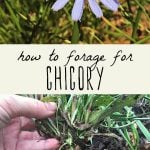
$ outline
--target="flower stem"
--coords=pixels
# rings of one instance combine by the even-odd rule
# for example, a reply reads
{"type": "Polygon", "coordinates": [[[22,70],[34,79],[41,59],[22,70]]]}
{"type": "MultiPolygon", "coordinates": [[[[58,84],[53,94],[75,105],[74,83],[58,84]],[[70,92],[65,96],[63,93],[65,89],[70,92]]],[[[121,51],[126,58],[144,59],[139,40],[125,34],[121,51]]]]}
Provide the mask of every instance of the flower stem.
{"type": "Polygon", "coordinates": [[[71,44],[77,44],[79,42],[80,34],[79,29],[78,22],[74,22],[73,29],[72,39],[71,40],[71,44]]]}

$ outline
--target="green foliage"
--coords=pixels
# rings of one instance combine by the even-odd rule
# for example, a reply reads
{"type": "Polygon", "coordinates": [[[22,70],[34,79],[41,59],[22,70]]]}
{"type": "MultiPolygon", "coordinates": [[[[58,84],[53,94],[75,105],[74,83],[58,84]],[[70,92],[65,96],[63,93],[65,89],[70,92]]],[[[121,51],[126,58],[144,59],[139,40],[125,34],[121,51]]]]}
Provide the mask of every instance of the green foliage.
{"type": "Polygon", "coordinates": [[[72,20],[70,15],[73,4],[73,1],[70,1],[65,7],[65,8],[57,12],[52,12],[51,7],[55,0],[39,0],[41,1],[34,0],[30,1],[26,0],[25,1],[19,0],[5,0],[0,3],[0,43],[13,43],[17,44],[26,43],[56,44],[63,43],[88,43],[92,44],[99,43],[97,44],[104,43],[150,43],[150,28],[149,21],[150,23],[149,4],[149,0],[137,0],[133,1],[125,0],[120,0],[121,5],[118,11],[114,13],[112,12],[102,5],[101,6],[105,17],[97,19],[91,12],[87,4],[84,10],[83,16],[81,22],[75,23],[72,20]]]}
{"type": "MultiPolygon", "coordinates": [[[[134,150],[138,149],[140,140],[139,129],[140,129],[142,133],[149,142],[150,140],[150,134],[148,130],[140,120],[143,119],[150,119],[147,117],[143,118],[143,116],[150,114],[150,112],[137,116],[134,112],[131,106],[133,106],[139,101],[144,100],[142,99],[146,97],[142,95],[97,95],[91,94],[93,95],[58,95],[48,96],[50,101],[57,98],[58,109],[56,115],[56,119],[50,119],[50,118],[42,120],[37,120],[36,122],[39,133],[47,137],[53,137],[57,138],[61,140],[63,144],[61,148],[64,149],[74,149],[76,145],[80,145],[86,144],[82,141],[88,141],[93,138],[92,134],[97,133],[99,128],[114,129],[122,136],[127,143],[130,149],[134,150]]],[[[44,98],[47,102],[48,98],[44,98]]]]}

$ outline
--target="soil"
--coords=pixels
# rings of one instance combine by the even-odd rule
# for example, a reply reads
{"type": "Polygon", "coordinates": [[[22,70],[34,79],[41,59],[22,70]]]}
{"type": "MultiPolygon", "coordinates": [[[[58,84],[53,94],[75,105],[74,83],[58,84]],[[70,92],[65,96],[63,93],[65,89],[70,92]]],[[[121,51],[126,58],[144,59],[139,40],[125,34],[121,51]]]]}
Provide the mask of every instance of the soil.
{"type": "Polygon", "coordinates": [[[117,138],[106,136],[94,136],[93,138],[93,142],[92,146],[88,149],[86,150],[127,150],[127,147],[125,147],[125,143],[116,139],[117,138]]]}
{"type": "MultiPolygon", "coordinates": [[[[113,137],[107,136],[95,136],[93,139],[93,144],[87,149],[85,150],[128,150],[128,149],[125,144],[125,142],[121,141],[120,141],[117,139],[113,137]]],[[[150,111],[150,104],[148,103],[140,103],[142,102],[138,103],[133,107],[134,112],[138,115],[146,113],[150,111]]],[[[147,141],[146,140],[144,136],[143,135],[139,129],[139,136],[141,137],[140,140],[139,150],[150,150],[150,143],[147,141]]],[[[145,120],[147,121],[143,121],[144,124],[147,129],[150,130],[150,120],[145,120]]],[[[101,132],[103,132],[102,130],[101,132]]]]}

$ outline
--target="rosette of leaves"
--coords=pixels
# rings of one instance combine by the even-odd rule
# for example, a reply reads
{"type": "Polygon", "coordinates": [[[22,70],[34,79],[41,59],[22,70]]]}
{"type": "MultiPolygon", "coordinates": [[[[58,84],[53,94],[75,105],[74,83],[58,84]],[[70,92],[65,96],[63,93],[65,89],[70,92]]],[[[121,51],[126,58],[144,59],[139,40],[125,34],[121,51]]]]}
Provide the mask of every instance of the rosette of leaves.
{"type": "MultiPolygon", "coordinates": [[[[93,135],[98,134],[98,130],[100,127],[113,128],[117,129],[118,133],[126,140],[130,140],[124,137],[124,134],[121,129],[124,127],[127,127],[134,124],[133,120],[135,119],[135,114],[131,112],[130,106],[133,106],[138,100],[144,97],[140,95],[97,95],[94,94],[90,95],[53,95],[42,98],[42,101],[55,101],[58,106],[55,119],[49,118],[42,120],[36,120],[37,129],[42,136],[49,138],[53,137],[59,139],[62,143],[61,149],[84,149],[88,147],[92,144],[92,139],[93,135]]],[[[130,147],[133,148],[132,143],[128,143],[130,147]]],[[[136,147],[138,142],[136,141],[136,147]]]]}

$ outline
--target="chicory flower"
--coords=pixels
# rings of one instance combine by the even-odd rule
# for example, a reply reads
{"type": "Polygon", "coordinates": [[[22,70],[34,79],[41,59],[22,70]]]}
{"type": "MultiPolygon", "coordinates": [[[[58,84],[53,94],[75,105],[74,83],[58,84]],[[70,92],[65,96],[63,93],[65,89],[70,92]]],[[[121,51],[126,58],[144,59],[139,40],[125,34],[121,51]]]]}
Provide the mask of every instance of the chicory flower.
{"type": "MultiPolygon", "coordinates": [[[[85,1],[88,1],[88,3],[92,11],[98,19],[99,18],[103,16],[103,15],[102,11],[98,4],[97,0],[75,0],[74,5],[72,11],[72,19],[75,21],[77,21],[81,19],[83,13],[84,5],[85,1]]],[[[118,0],[100,0],[101,2],[102,3],[109,9],[113,11],[117,11],[118,7],[119,7],[119,3],[118,0]]],[[[55,11],[57,11],[63,8],[69,1],[70,0],[55,0],[57,1],[53,4],[52,9],[55,11]]]]}

